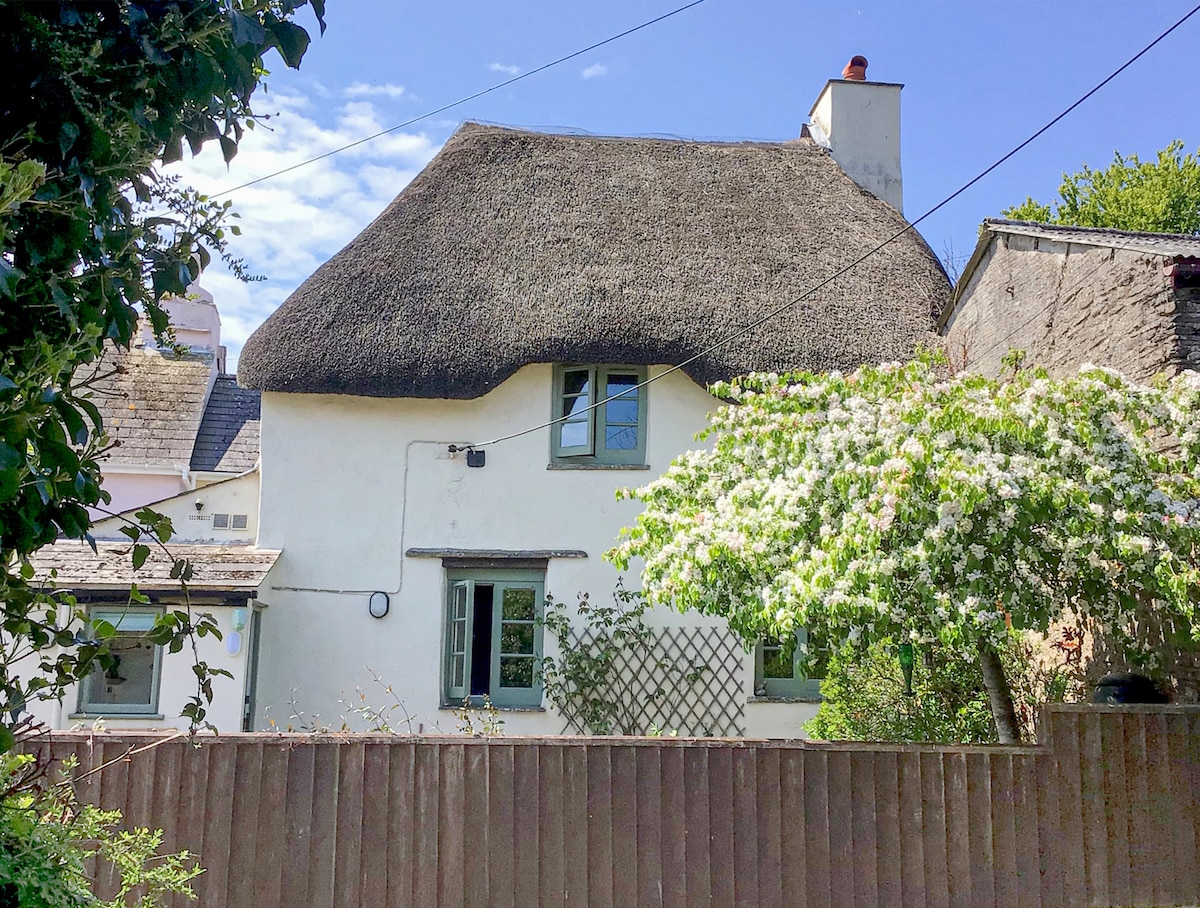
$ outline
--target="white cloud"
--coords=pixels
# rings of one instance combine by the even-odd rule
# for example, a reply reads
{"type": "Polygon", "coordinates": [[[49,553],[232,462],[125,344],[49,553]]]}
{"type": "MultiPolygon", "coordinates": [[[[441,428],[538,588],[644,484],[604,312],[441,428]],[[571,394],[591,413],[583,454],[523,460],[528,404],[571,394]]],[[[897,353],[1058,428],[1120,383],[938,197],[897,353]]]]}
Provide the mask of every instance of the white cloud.
{"type": "Polygon", "coordinates": [[[591,79],[605,76],[608,72],[607,66],[597,63],[585,68],[581,73],[581,77],[585,79],[591,79]]]}
{"type": "MultiPolygon", "coordinates": [[[[245,258],[249,271],[266,277],[265,281],[242,284],[215,261],[199,282],[213,294],[222,318],[223,341],[228,348],[231,370],[246,338],[304,280],[375,218],[438,151],[438,145],[425,133],[396,132],[230,194],[243,235],[231,238],[231,254],[245,258]]],[[[207,147],[199,157],[182,161],[165,169],[201,191],[211,194],[245,183],[332,150],[387,128],[371,101],[353,100],[340,107],[332,126],[324,126],[310,115],[307,100],[296,95],[271,95],[278,114],[246,135],[228,170],[217,147],[207,147]]]]}
{"type": "Polygon", "coordinates": [[[512,76],[518,75],[521,71],[520,67],[513,65],[507,65],[496,62],[489,65],[489,69],[492,71],[512,76]]]}
{"type": "Polygon", "coordinates": [[[385,96],[391,98],[399,98],[406,95],[406,90],[403,86],[387,83],[380,85],[372,85],[361,82],[355,82],[343,90],[343,96],[351,97],[385,96]]]}

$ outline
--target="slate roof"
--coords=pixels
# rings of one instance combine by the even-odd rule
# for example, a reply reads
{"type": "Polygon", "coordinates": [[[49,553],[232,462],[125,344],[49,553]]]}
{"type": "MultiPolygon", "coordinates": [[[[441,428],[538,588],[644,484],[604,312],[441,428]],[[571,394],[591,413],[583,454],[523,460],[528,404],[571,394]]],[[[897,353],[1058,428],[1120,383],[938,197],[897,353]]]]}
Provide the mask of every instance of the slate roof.
{"type": "Polygon", "coordinates": [[[151,555],[139,570],[133,571],[129,541],[98,541],[95,554],[86,543],[76,540],[60,539],[36,551],[30,559],[38,576],[47,576],[52,569],[57,571],[55,582],[59,588],[96,590],[129,589],[131,582],[146,591],[180,589],[180,581],[169,576],[174,557],[191,561],[194,572],[189,588],[196,591],[255,590],[280,555],[278,550],[262,549],[249,545],[168,544],[171,554],[169,558],[158,546],[151,546],[151,555]]]}
{"type": "Polygon", "coordinates": [[[100,411],[105,429],[117,446],[105,456],[109,463],[173,467],[189,464],[205,405],[205,398],[213,368],[211,357],[199,356],[175,357],[151,349],[133,348],[127,351],[110,348],[94,368],[99,377],[92,386],[92,401],[100,411]]]}
{"type": "Polygon", "coordinates": [[[254,468],[259,456],[261,396],[259,392],[240,387],[235,376],[222,375],[217,377],[197,433],[190,464],[192,470],[241,473],[254,468]]]}
{"type": "Polygon", "coordinates": [[[750,371],[852,368],[864,362],[909,358],[918,346],[934,343],[931,324],[950,294],[948,281],[935,255],[898,211],[853,183],[826,151],[810,141],[727,143],[549,134],[467,123],[373,223],[305,282],[247,341],[238,364],[243,385],[261,390],[391,397],[470,398],[482,396],[526,364],[538,362],[608,362],[654,364],[679,362],[734,334],[774,307],[785,305],[891,237],[901,234],[870,259],[765,324],[686,367],[702,383],[750,371]]]}
{"type": "Polygon", "coordinates": [[[1049,238],[1061,242],[1101,246],[1149,252],[1166,256],[1200,256],[1200,236],[1067,226],[1001,219],[985,219],[983,223],[985,231],[1049,238]]]}

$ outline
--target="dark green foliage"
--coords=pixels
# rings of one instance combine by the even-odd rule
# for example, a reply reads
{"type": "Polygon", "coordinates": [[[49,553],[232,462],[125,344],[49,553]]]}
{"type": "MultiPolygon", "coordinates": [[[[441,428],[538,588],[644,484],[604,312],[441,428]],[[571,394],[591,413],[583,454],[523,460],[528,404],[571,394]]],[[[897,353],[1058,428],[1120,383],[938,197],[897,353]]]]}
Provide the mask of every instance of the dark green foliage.
{"type": "MultiPolygon", "coordinates": [[[[89,507],[107,503],[97,460],[106,443],[98,411],[88,398],[88,384],[105,370],[79,367],[99,360],[107,343],[127,347],[135,331],[140,307],[161,337],[170,338],[167,317],[159,302],[166,294],[182,294],[215,253],[241,272],[225,245],[229,203],[214,201],[157,174],[156,165],[216,140],[228,162],[254,117],[249,100],[265,72],[263,54],[275,47],[290,67],[298,65],[309,37],[289,16],[308,0],[128,0],[19,2],[0,0],[0,219],[0,571],[4,635],[26,645],[0,665],[0,710],[8,714],[36,694],[55,695],[105,657],[104,641],[78,645],[77,627],[60,620],[59,606],[74,602],[33,581],[26,557],[60,535],[88,539],[89,507]]],[[[171,626],[171,642],[198,629],[190,619],[171,626]]],[[[320,22],[325,0],[310,0],[320,22]]],[[[135,560],[146,557],[141,547],[132,549],[135,560]]]]}
{"type": "MultiPolygon", "coordinates": [[[[804,728],[811,737],[828,740],[860,740],[897,742],[996,743],[997,733],[986,694],[978,656],[972,652],[959,652],[940,644],[916,644],[913,671],[913,696],[905,696],[903,671],[896,644],[884,640],[865,648],[847,647],[830,655],[821,687],[823,702],[817,714],[804,728]]],[[[1022,730],[1022,740],[1032,741],[1039,704],[1077,697],[1081,689],[1081,675],[1077,663],[1058,659],[1053,667],[1040,664],[1032,647],[1015,633],[1002,655],[1022,730]]]]}
{"type": "Polygon", "coordinates": [[[1024,203],[1002,211],[1006,218],[1064,225],[1162,233],[1200,234],[1200,162],[1194,154],[1184,154],[1184,142],[1177,140],[1158,152],[1156,161],[1142,162],[1136,154],[1125,157],[1115,152],[1113,163],[1103,170],[1092,170],[1085,164],[1080,172],[1064,175],[1058,199],[1052,206],[1037,202],[1029,196],[1024,203]]]}

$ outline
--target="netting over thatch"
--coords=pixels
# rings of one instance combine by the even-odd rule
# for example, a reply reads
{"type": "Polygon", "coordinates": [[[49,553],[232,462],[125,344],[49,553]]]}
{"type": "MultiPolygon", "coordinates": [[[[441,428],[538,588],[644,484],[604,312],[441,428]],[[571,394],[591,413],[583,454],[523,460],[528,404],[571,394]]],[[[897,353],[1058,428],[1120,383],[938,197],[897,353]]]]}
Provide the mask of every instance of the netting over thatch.
{"type": "MultiPolygon", "coordinates": [[[[248,341],[240,359],[239,378],[246,386],[263,390],[401,397],[470,398],[484,394],[527,363],[558,361],[664,364],[684,360],[826,278],[905,226],[902,214],[855,185],[824,150],[806,141],[740,144],[542,134],[469,124],[458,131],[431,163],[368,228],[306,281],[248,341]]],[[[740,340],[695,362],[687,371],[701,383],[754,370],[851,368],[865,361],[905,358],[929,339],[932,322],[950,292],[946,276],[925,241],[913,230],[831,285],[740,340]]]]}

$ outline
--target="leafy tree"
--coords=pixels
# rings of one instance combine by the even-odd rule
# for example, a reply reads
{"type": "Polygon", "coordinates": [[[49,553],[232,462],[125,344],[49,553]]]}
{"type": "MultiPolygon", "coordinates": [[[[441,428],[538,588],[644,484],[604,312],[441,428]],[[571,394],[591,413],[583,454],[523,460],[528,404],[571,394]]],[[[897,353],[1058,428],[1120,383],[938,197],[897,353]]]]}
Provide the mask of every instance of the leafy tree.
{"type": "MultiPolygon", "coordinates": [[[[99,361],[107,346],[128,346],[141,309],[161,337],[169,338],[168,318],[160,302],[165,295],[183,293],[215,253],[240,270],[226,247],[229,203],[219,203],[158,174],[157,166],[215,141],[229,161],[255,118],[249,100],[266,72],[263,56],[273,47],[288,66],[298,67],[310,37],[290,16],[309,0],[63,0],[34,3],[0,0],[0,70],[6,94],[0,112],[0,590],[6,655],[0,661],[0,711],[7,715],[35,695],[54,696],[108,658],[104,638],[84,642],[77,633],[81,614],[64,623],[59,616],[73,601],[33,581],[28,555],[57,537],[88,538],[88,507],[107,503],[97,460],[106,443],[99,413],[88,397],[88,384],[105,369],[79,367],[99,361]],[[18,674],[13,650],[37,666],[18,674]]],[[[178,649],[199,625],[189,617],[159,626],[155,639],[178,649]]],[[[130,531],[135,536],[169,534],[169,526],[149,514],[150,526],[130,531]]],[[[322,29],[325,0],[310,0],[322,29]]],[[[194,721],[204,719],[200,697],[189,709],[194,721]]],[[[0,753],[11,744],[11,734],[0,725],[0,753]]],[[[135,562],[149,552],[141,543],[132,549],[135,562]]],[[[177,574],[185,581],[191,568],[177,564],[177,574]]]]}
{"type": "Polygon", "coordinates": [[[1058,200],[1052,204],[1042,204],[1029,197],[1022,204],[1003,210],[1006,218],[1064,225],[1195,235],[1200,233],[1200,160],[1193,154],[1184,154],[1184,142],[1176,140],[1157,153],[1157,161],[1143,163],[1136,154],[1125,157],[1116,152],[1113,162],[1104,170],[1092,170],[1085,164],[1082,170],[1073,174],[1064,173],[1058,200]]]}
{"type": "Polygon", "coordinates": [[[1200,374],[1184,373],[1158,387],[1135,386],[1107,369],[1083,368],[1076,376],[1055,381],[1042,370],[1017,370],[1005,381],[974,375],[945,376],[930,356],[913,362],[861,368],[850,374],[755,374],[712,389],[726,403],[711,419],[712,449],[684,453],[659,480],[629,494],[646,508],[608,557],[622,568],[643,557],[643,594],[653,601],[722,616],[747,640],[789,634],[802,625],[825,640],[909,640],[976,652],[1000,742],[1020,740],[1012,693],[999,653],[1011,627],[1046,633],[1051,623],[1073,615],[1094,622],[1136,646],[1135,615],[1147,603],[1196,634],[1195,612],[1200,586],[1200,374]]]}

